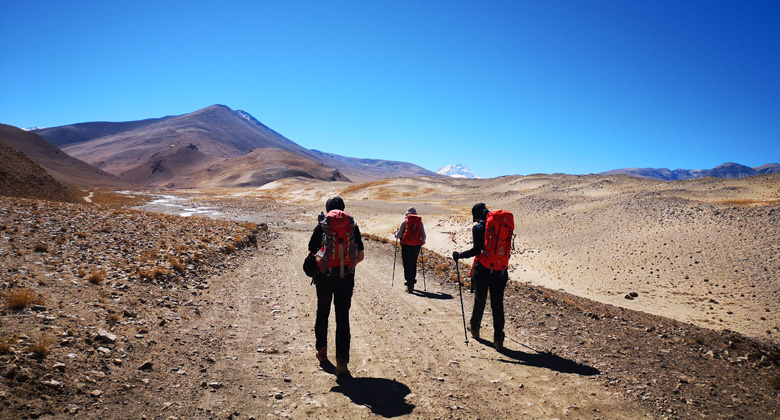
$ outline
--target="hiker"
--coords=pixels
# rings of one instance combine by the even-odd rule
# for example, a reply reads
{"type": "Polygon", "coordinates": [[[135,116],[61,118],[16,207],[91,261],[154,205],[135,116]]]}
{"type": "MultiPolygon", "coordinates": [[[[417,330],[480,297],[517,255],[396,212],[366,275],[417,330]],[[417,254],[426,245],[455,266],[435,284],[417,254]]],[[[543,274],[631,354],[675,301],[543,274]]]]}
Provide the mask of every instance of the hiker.
{"type": "Polygon", "coordinates": [[[337,362],[335,372],[337,376],[349,376],[348,364],[349,360],[350,337],[349,314],[354,286],[354,278],[355,266],[364,259],[363,246],[359,229],[353,218],[344,212],[345,206],[343,199],[337,195],[328,199],[326,203],[326,214],[314,229],[308,245],[308,250],[316,256],[318,267],[312,281],[316,285],[317,301],[317,311],[315,325],[315,344],[317,360],[322,364],[328,363],[327,351],[328,320],[332,301],[335,311],[336,328],[335,341],[337,362]]]}
{"type": "Polygon", "coordinates": [[[405,214],[405,218],[398,229],[395,233],[395,237],[400,240],[401,244],[402,263],[404,268],[405,285],[407,286],[407,292],[412,294],[416,282],[417,260],[422,247],[425,243],[426,237],[421,218],[414,207],[409,207],[405,214]]]}
{"type": "Polygon", "coordinates": [[[473,206],[472,211],[473,220],[475,223],[472,229],[473,247],[467,251],[461,252],[454,251],[452,256],[456,263],[460,259],[476,257],[472,267],[471,281],[475,291],[475,299],[469,329],[473,338],[478,339],[481,322],[489,290],[493,318],[494,336],[494,347],[499,351],[503,350],[504,332],[504,314],[503,297],[508,278],[506,268],[513,235],[514,223],[511,213],[500,210],[494,213],[509,214],[509,219],[512,223],[507,223],[508,230],[502,225],[503,230],[500,256],[496,256],[494,246],[486,247],[486,220],[493,222],[489,212],[484,203],[478,203],[473,206]]]}

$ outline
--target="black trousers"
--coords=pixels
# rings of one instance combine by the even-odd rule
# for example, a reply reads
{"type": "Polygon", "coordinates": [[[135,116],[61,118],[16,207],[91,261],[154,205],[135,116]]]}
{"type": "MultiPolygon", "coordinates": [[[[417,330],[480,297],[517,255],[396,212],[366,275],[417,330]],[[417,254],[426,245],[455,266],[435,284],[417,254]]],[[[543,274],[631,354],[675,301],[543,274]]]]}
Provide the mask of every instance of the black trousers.
{"type": "Polygon", "coordinates": [[[335,276],[326,276],[318,272],[314,278],[317,296],[317,311],[315,323],[315,346],[318,351],[327,346],[328,324],[331,302],[335,310],[336,331],[335,338],[337,360],[349,362],[350,336],[349,313],[354,286],[354,274],[349,274],[342,278],[335,276]]]}
{"type": "Polygon", "coordinates": [[[475,299],[470,323],[472,330],[479,330],[489,291],[493,319],[494,335],[494,340],[499,339],[503,339],[505,322],[503,300],[504,293],[508,279],[508,272],[495,271],[491,274],[489,269],[476,262],[473,268],[472,282],[475,289],[475,299]]]}
{"type": "Polygon", "coordinates": [[[421,245],[405,245],[401,245],[402,260],[404,271],[405,284],[408,286],[413,286],[416,282],[417,260],[421,249],[421,245]]]}

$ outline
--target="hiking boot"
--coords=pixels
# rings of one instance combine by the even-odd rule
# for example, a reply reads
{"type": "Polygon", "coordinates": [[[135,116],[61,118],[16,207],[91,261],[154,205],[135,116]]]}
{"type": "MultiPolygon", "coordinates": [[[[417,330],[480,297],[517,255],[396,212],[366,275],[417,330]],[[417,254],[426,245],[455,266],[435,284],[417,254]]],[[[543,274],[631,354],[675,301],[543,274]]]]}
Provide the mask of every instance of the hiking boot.
{"type": "Polygon", "coordinates": [[[477,328],[473,328],[470,326],[467,327],[467,328],[471,335],[473,339],[478,339],[480,338],[479,333],[479,329],[477,328]]]}
{"type": "Polygon", "coordinates": [[[496,350],[500,352],[504,349],[503,344],[504,338],[503,334],[499,336],[494,338],[494,346],[496,350]]]}
{"type": "Polygon", "coordinates": [[[408,285],[407,288],[407,293],[413,293],[414,289],[414,286],[412,285],[408,285]]]}
{"type": "Polygon", "coordinates": [[[337,360],[337,365],[335,371],[335,375],[339,377],[348,376],[350,375],[347,365],[349,363],[342,359],[338,359],[340,360],[337,360]]]}
{"type": "Polygon", "coordinates": [[[318,361],[320,362],[324,362],[328,360],[327,357],[327,347],[323,347],[323,348],[317,351],[316,356],[318,361]]]}

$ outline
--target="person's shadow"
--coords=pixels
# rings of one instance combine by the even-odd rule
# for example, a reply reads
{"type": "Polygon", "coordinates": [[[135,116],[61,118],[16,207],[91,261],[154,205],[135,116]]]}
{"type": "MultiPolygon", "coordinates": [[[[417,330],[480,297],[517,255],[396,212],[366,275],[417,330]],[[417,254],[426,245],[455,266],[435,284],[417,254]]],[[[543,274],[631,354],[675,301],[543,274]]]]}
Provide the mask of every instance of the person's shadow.
{"type": "Polygon", "coordinates": [[[380,378],[362,378],[344,377],[336,379],[338,386],[331,387],[331,392],[341,393],[350,398],[353,403],[368,407],[373,414],[388,418],[410,414],[416,406],[406,402],[405,397],[411,392],[408,386],[396,381],[380,378]]]}
{"type": "MultiPolygon", "coordinates": [[[[597,368],[566,359],[549,352],[538,351],[528,348],[534,352],[529,353],[504,347],[499,353],[512,360],[501,359],[497,359],[499,362],[521,364],[543,368],[563,373],[570,373],[585,376],[593,376],[601,373],[597,368]]],[[[474,339],[482,344],[493,347],[493,343],[482,338],[474,339]]]]}
{"type": "Polygon", "coordinates": [[[435,293],[418,290],[415,290],[411,293],[425,298],[432,299],[441,299],[439,300],[453,299],[453,296],[449,294],[441,292],[435,293]]]}

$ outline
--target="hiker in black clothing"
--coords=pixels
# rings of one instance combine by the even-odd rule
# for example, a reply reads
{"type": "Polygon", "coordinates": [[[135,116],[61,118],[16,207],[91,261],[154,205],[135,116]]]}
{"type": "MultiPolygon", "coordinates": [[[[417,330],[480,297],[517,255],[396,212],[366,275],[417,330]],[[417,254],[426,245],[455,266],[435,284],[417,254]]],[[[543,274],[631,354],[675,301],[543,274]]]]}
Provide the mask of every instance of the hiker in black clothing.
{"type": "MultiPolygon", "coordinates": [[[[494,336],[494,346],[499,351],[503,349],[505,319],[504,314],[503,297],[508,278],[507,270],[495,271],[491,273],[490,269],[475,261],[473,265],[471,281],[475,289],[475,299],[469,329],[473,338],[478,339],[481,322],[489,290],[493,318],[494,336]]],[[[476,257],[482,253],[485,240],[485,222],[488,211],[484,203],[477,203],[472,209],[473,221],[477,223],[472,227],[473,247],[467,251],[461,252],[454,251],[452,256],[455,261],[465,258],[476,257]]]]}
{"type": "Polygon", "coordinates": [[[423,224],[414,207],[409,207],[405,214],[405,218],[398,229],[395,233],[395,237],[401,241],[401,248],[402,260],[404,271],[405,283],[408,293],[412,293],[416,282],[417,261],[422,247],[425,243],[426,237],[423,224]]]}
{"type": "MultiPolygon", "coordinates": [[[[322,363],[327,362],[327,349],[328,319],[332,302],[335,309],[336,332],[335,339],[337,364],[336,369],[336,376],[342,376],[350,374],[347,367],[349,360],[350,338],[349,312],[354,285],[354,266],[364,259],[363,246],[359,229],[350,216],[346,215],[352,222],[352,239],[354,243],[349,245],[356,247],[356,259],[346,267],[342,278],[338,266],[324,271],[320,267],[312,279],[316,286],[317,298],[317,312],[315,324],[315,347],[317,351],[317,359],[322,363]]],[[[345,205],[341,197],[335,196],[326,201],[326,209],[327,213],[314,229],[308,245],[308,250],[313,254],[322,256],[327,238],[325,232],[333,210],[339,210],[343,212],[345,205]]]]}

